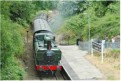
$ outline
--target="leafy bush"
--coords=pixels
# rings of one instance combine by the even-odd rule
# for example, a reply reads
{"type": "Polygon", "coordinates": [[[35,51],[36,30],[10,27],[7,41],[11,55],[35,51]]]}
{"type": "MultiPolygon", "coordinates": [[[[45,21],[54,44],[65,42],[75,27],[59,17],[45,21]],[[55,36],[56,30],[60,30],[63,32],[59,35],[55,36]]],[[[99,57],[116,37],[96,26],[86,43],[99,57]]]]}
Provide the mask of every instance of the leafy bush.
{"type": "Polygon", "coordinates": [[[19,64],[18,60],[15,60],[17,59],[13,57],[9,57],[9,59],[8,57],[5,63],[3,68],[2,66],[2,80],[22,80],[23,78],[23,76],[25,73],[21,66],[20,67],[20,62],[19,64]]]}
{"type": "Polygon", "coordinates": [[[23,48],[24,46],[23,39],[20,31],[21,27],[21,26],[15,23],[13,23],[9,20],[4,18],[4,16],[2,16],[1,29],[2,30],[1,33],[1,39],[2,37],[1,42],[1,60],[2,64],[1,71],[2,76],[1,78],[2,80],[6,80],[9,79],[7,80],[15,79],[17,80],[22,79],[24,70],[21,68],[18,62],[18,60],[16,60],[17,57],[21,55],[24,50],[23,48]]]}
{"type": "Polygon", "coordinates": [[[64,33],[67,35],[64,35],[70,37],[70,40],[76,40],[78,38],[83,41],[87,41],[89,38],[89,25],[88,20],[89,22],[88,18],[90,17],[90,37],[93,38],[97,37],[97,35],[99,39],[104,39],[106,34],[110,40],[112,36],[115,36],[120,34],[120,17],[119,13],[120,9],[120,5],[119,2],[104,2],[104,3],[100,1],[101,2],[92,2],[93,5],[87,8],[84,12],[88,12],[88,14],[87,15],[83,13],[77,14],[69,18],[65,21],[64,26],[63,24],[59,30],[58,29],[58,34],[64,33]],[[101,11],[104,6],[105,8],[105,10],[103,11],[101,11]],[[96,11],[95,12],[95,8],[100,8],[96,11]],[[106,7],[105,4],[108,4],[106,7]],[[117,13],[113,12],[116,11],[117,13]],[[98,5],[99,4],[101,5],[98,5]],[[96,6],[97,5],[99,6],[96,6]],[[102,13],[104,14],[101,14],[102,13]]]}

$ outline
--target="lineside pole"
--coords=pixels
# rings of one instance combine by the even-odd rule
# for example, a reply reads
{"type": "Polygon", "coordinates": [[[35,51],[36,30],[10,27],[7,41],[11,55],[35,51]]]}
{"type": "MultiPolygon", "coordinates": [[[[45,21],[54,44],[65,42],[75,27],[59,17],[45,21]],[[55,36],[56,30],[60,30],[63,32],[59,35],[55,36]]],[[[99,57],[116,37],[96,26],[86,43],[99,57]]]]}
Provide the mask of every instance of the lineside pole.
{"type": "Polygon", "coordinates": [[[93,57],[93,44],[92,46],[93,39],[91,39],[91,53],[93,57]]]}
{"type": "Polygon", "coordinates": [[[104,46],[105,40],[102,40],[101,51],[102,63],[104,62],[104,46]]]}

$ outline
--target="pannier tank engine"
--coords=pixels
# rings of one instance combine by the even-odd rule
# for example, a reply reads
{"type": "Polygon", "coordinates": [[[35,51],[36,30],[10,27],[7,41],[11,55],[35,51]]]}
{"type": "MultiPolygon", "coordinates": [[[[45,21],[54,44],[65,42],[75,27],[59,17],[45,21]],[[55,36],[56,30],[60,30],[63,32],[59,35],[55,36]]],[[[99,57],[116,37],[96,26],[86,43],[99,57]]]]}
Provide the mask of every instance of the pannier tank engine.
{"type": "Polygon", "coordinates": [[[61,71],[62,67],[60,64],[61,57],[61,53],[60,49],[56,46],[55,39],[55,37],[50,28],[47,21],[44,19],[38,18],[40,19],[35,19],[33,23],[34,32],[33,37],[33,46],[34,50],[35,54],[34,52],[35,62],[36,66],[35,67],[37,71],[45,71],[43,72],[52,71],[50,72],[55,73],[57,71],[61,71]]]}

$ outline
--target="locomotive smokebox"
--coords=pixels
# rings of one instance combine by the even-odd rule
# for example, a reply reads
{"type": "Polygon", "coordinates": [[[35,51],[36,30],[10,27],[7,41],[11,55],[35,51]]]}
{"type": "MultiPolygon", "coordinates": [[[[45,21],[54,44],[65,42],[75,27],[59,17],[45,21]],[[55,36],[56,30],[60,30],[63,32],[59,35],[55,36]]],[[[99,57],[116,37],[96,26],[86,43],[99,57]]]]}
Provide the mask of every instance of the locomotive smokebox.
{"type": "Polygon", "coordinates": [[[48,57],[50,57],[54,55],[54,52],[51,50],[47,50],[46,55],[48,57]]]}

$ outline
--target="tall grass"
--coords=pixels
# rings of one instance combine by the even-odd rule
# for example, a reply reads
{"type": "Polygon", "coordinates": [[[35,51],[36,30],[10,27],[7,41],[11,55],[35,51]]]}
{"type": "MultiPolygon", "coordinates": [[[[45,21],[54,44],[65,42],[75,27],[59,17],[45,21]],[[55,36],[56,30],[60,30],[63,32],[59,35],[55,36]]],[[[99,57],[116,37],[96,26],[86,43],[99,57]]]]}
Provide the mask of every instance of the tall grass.
{"type": "Polygon", "coordinates": [[[1,48],[1,70],[0,74],[1,72],[1,77],[0,79],[3,80],[19,80],[23,79],[23,75],[25,71],[24,70],[21,66],[21,64],[18,59],[17,57],[18,57],[23,53],[24,49],[24,44],[21,29],[22,29],[21,26],[15,23],[14,23],[8,19],[5,19],[3,15],[2,17],[1,28],[1,46],[0,44],[1,48]]]}

